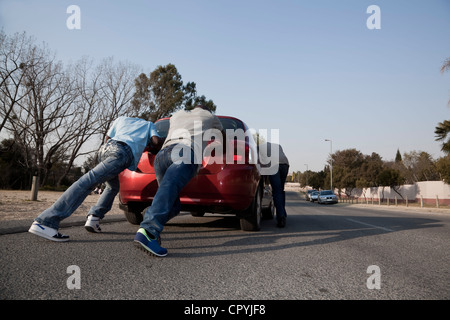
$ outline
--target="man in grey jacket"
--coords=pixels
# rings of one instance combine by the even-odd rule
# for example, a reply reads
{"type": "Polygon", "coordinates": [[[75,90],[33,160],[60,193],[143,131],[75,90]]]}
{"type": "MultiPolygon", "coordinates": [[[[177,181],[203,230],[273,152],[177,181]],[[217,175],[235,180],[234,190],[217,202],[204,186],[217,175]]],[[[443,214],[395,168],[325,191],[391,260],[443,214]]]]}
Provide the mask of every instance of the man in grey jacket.
{"type": "Polygon", "coordinates": [[[167,249],[160,247],[160,234],[167,221],[179,214],[181,205],[179,195],[182,189],[198,172],[202,164],[203,152],[209,141],[204,141],[203,136],[206,130],[215,129],[222,135],[223,128],[219,119],[205,107],[200,105],[196,107],[191,111],[180,110],[171,117],[169,131],[166,139],[154,162],[156,178],[159,186],[151,205],[146,211],[142,222],[134,240],[138,247],[152,254],[162,257],[167,255],[167,249]]]}

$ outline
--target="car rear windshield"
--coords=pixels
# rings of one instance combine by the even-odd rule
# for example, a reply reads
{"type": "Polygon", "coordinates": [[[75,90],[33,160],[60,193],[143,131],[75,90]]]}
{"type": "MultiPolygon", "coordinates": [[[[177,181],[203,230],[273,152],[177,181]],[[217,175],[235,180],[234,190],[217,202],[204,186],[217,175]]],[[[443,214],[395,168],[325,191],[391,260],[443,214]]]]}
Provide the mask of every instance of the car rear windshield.
{"type": "Polygon", "coordinates": [[[168,133],[170,123],[168,118],[163,120],[160,120],[156,122],[155,123],[156,130],[158,134],[161,138],[166,138],[168,133]]]}
{"type": "MultiPolygon", "coordinates": [[[[228,118],[223,118],[219,117],[219,119],[224,129],[230,129],[234,130],[241,129],[245,131],[245,130],[244,126],[242,122],[236,119],[228,118]]],[[[164,119],[156,122],[155,123],[156,128],[158,135],[162,138],[166,138],[168,133],[170,123],[169,119],[164,119]]]]}

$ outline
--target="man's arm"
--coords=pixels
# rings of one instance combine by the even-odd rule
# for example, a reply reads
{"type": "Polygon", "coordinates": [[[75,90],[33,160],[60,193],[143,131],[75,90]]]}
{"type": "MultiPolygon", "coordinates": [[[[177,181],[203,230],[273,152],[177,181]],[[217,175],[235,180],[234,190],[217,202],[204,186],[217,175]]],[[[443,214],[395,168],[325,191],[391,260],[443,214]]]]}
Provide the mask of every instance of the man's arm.
{"type": "Polygon", "coordinates": [[[151,145],[148,145],[147,148],[150,151],[155,154],[160,150],[163,144],[165,139],[163,139],[158,136],[152,136],[151,139],[151,145]]]}
{"type": "Polygon", "coordinates": [[[161,138],[157,136],[152,136],[151,139],[151,141],[154,147],[158,148],[158,150],[160,149],[162,145],[164,140],[161,138]]]}

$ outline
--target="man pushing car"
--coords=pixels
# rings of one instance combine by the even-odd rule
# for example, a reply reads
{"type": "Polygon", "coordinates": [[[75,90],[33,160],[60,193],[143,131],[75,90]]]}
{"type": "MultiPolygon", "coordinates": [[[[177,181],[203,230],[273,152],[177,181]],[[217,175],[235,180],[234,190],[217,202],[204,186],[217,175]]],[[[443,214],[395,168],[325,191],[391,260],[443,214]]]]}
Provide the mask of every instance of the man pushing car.
{"type": "Polygon", "coordinates": [[[179,214],[181,207],[179,196],[180,192],[197,173],[201,167],[204,150],[211,141],[203,138],[206,130],[218,132],[216,141],[223,142],[223,128],[219,119],[205,106],[199,105],[191,111],[181,110],[175,113],[170,119],[170,125],[167,137],[161,149],[155,158],[154,164],[156,177],[159,186],[152,203],[145,212],[144,218],[136,235],[134,241],[138,247],[151,254],[162,257],[167,255],[167,249],[160,246],[160,235],[167,221],[179,214]]]}
{"type": "Polygon", "coordinates": [[[135,171],[145,148],[150,145],[157,149],[161,146],[161,141],[152,122],[137,118],[119,117],[113,123],[107,134],[106,143],[99,149],[98,156],[100,163],[70,186],[56,202],[37,217],[31,226],[29,232],[52,241],[63,242],[69,240],[69,236],[58,233],[59,225],[62,220],[68,217],[77,209],[96,186],[102,183],[106,183],[106,188],[95,205],[89,211],[85,227],[89,232],[101,232],[100,221],[111,208],[115,197],[119,190],[119,181],[118,176],[123,170],[128,169],[135,171]]]}

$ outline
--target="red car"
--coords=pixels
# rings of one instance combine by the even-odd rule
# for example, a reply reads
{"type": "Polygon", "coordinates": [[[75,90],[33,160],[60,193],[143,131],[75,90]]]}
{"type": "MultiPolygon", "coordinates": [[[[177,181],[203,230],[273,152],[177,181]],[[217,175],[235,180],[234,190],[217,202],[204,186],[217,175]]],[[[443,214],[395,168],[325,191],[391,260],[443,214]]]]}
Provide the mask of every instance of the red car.
{"type": "MultiPolygon", "coordinates": [[[[223,157],[223,164],[214,163],[208,164],[208,159],[203,158],[203,165],[198,174],[183,189],[180,194],[181,205],[183,211],[190,211],[193,216],[202,216],[206,213],[235,214],[240,220],[241,229],[247,231],[256,231],[260,229],[261,218],[272,218],[275,212],[267,177],[260,174],[259,167],[252,160],[257,156],[257,146],[245,123],[235,117],[218,116],[225,130],[229,129],[236,130],[240,129],[246,133],[244,139],[238,137],[226,142],[230,149],[234,151],[233,156],[234,163],[227,164],[225,151],[223,157]],[[238,147],[245,149],[245,155],[237,150],[238,147]]],[[[155,156],[151,151],[144,151],[136,171],[125,170],[119,175],[120,185],[120,207],[125,213],[127,220],[133,224],[139,224],[143,219],[144,210],[151,204],[158,187],[153,165],[155,156]]],[[[156,129],[161,138],[166,138],[169,127],[169,118],[164,118],[155,122],[156,129]]]]}

